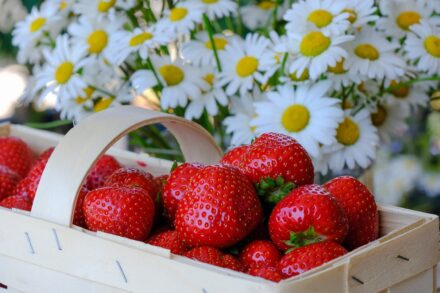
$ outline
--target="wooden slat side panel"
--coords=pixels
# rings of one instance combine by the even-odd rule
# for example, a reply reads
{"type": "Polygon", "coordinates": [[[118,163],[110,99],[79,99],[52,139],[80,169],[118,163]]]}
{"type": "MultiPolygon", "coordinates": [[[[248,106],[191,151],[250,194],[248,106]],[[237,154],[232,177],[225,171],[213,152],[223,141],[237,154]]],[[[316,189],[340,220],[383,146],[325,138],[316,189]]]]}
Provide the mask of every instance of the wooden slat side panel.
{"type": "Polygon", "coordinates": [[[435,281],[433,277],[433,268],[425,271],[419,274],[401,282],[390,288],[388,292],[391,293],[431,293],[437,290],[434,286],[435,281]]]}
{"type": "Polygon", "coordinates": [[[388,288],[397,283],[432,267],[438,262],[438,218],[427,222],[423,225],[381,244],[373,249],[366,251],[361,251],[350,259],[349,278],[354,275],[365,284],[361,284],[353,280],[349,279],[350,292],[376,292],[388,288]]]}
{"type": "Polygon", "coordinates": [[[3,136],[9,136],[10,134],[10,124],[8,123],[1,123],[0,126],[0,137],[3,136]]]}

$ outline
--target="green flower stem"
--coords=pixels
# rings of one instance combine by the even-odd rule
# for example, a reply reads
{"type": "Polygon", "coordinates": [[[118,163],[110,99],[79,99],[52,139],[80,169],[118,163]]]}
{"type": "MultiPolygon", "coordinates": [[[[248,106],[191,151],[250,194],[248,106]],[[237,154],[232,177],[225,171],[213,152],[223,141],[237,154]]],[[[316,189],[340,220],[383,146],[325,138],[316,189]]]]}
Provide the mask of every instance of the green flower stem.
{"type": "Polygon", "coordinates": [[[173,7],[173,1],[171,0],[167,0],[168,5],[169,9],[172,9],[173,7]]]}
{"type": "Polygon", "coordinates": [[[215,45],[214,38],[214,34],[212,26],[210,21],[206,14],[203,14],[203,21],[205,26],[208,33],[209,38],[214,54],[214,55],[216,62],[217,67],[220,73],[222,70],[222,68],[220,60],[218,54],[217,49],[215,45]]]}
{"type": "Polygon", "coordinates": [[[149,132],[149,136],[153,138],[162,145],[162,147],[166,148],[167,149],[172,149],[172,148],[169,144],[163,137],[162,133],[158,130],[156,126],[152,125],[145,128],[145,130],[149,132]]]}
{"type": "Polygon", "coordinates": [[[280,69],[280,75],[285,75],[285,68],[287,61],[288,57],[288,53],[285,53],[283,56],[283,57],[280,69]]]}
{"type": "Polygon", "coordinates": [[[55,120],[57,121],[45,122],[31,122],[24,124],[27,126],[32,128],[41,129],[51,129],[63,126],[71,125],[74,123],[70,120],[55,120]]]}
{"type": "Polygon", "coordinates": [[[90,87],[97,91],[98,91],[108,96],[109,97],[113,98],[114,96],[115,95],[105,90],[92,85],[90,85],[90,87]]]}
{"type": "Polygon", "coordinates": [[[209,119],[209,115],[205,109],[203,112],[202,116],[200,118],[200,123],[209,133],[213,134],[214,132],[214,128],[209,119]]]}
{"type": "Polygon", "coordinates": [[[147,58],[147,63],[149,67],[149,68],[153,73],[157,81],[160,88],[162,89],[164,87],[162,83],[154,66],[152,62],[150,57],[147,58]]]}

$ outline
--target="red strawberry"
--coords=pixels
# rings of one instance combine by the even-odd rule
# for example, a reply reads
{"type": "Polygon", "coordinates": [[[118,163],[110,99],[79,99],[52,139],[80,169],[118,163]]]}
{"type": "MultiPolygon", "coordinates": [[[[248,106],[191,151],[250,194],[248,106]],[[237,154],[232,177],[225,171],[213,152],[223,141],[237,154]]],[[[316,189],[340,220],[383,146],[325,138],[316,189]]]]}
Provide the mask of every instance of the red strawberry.
{"type": "Polygon", "coordinates": [[[220,248],[234,245],[245,237],[261,222],[263,214],[261,204],[252,184],[249,180],[234,167],[221,165],[215,165],[202,168],[191,180],[186,195],[181,201],[178,208],[174,224],[182,240],[190,246],[212,246],[220,248]]]}
{"type": "Polygon", "coordinates": [[[174,223],[175,214],[178,208],[180,202],[186,193],[189,182],[196,172],[203,168],[203,165],[196,163],[184,163],[173,170],[170,175],[162,190],[163,191],[162,195],[165,212],[171,223],[174,223]]]}
{"type": "Polygon", "coordinates": [[[161,192],[163,187],[165,186],[169,177],[169,175],[160,175],[162,176],[155,177],[154,180],[158,188],[158,192],[161,192]]]}
{"type": "Polygon", "coordinates": [[[22,140],[18,138],[12,137],[0,137],[0,165],[4,165],[22,177],[26,176],[34,160],[34,156],[32,152],[26,143],[22,140]]]}
{"type": "Polygon", "coordinates": [[[252,242],[245,246],[240,255],[240,261],[248,267],[250,268],[271,267],[276,266],[281,257],[281,254],[273,243],[269,241],[259,240],[252,242]]]}
{"type": "Polygon", "coordinates": [[[151,245],[158,246],[167,249],[169,249],[172,253],[180,255],[184,255],[188,250],[188,248],[182,243],[178,237],[178,235],[177,231],[173,230],[168,230],[160,232],[154,235],[149,239],[147,243],[151,245]]]}
{"type": "Polygon", "coordinates": [[[249,146],[245,145],[241,146],[239,146],[232,149],[225,154],[222,158],[220,162],[221,163],[226,165],[230,165],[239,168],[245,154],[248,152],[249,146]]]}
{"type": "Polygon", "coordinates": [[[312,160],[304,148],[294,139],[286,135],[275,133],[266,133],[258,137],[244,152],[243,147],[231,154],[226,154],[226,158],[222,159],[229,163],[239,167],[242,172],[249,177],[254,184],[256,184],[260,195],[265,195],[267,202],[276,203],[292,190],[295,185],[299,186],[313,183],[314,179],[314,170],[312,160]],[[242,157],[240,162],[239,156],[242,157]]]}
{"type": "Polygon", "coordinates": [[[13,171],[11,170],[7,167],[0,165],[0,201],[6,197],[12,195],[16,185],[17,185],[20,179],[20,176],[13,171]]]}
{"type": "Polygon", "coordinates": [[[32,201],[33,201],[40,181],[42,174],[53,151],[52,147],[41,154],[40,156],[30,170],[27,176],[20,181],[16,187],[13,193],[20,196],[26,197],[32,201]]]}
{"type": "Polygon", "coordinates": [[[187,257],[196,260],[213,265],[222,267],[223,265],[223,253],[218,249],[213,247],[207,246],[202,246],[200,247],[194,248],[189,251],[184,255],[187,257]]]}
{"type": "Polygon", "coordinates": [[[86,183],[85,184],[88,189],[91,190],[102,187],[109,176],[121,167],[121,166],[113,156],[105,155],[101,157],[90,171],[86,179],[86,183]]]}
{"type": "Polygon", "coordinates": [[[29,199],[20,196],[14,195],[15,196],[11,196],[7,197],[0,202],[0,206],[11,209],[13,208],[22,210],[29,211],[32,209],[32,203],[29,199]]]}
{"type": "Polygon", "coordinates": [[[284,278],[292,277],[310,270],[347,253],[346,249],[337,243],[330,241],[325,241],[323,242],[315,243],[298,248],[285,255],[280,261],[278,265],[278,269],[284,278]]]}
{"type": "Polygon", "coordinates": [[[237,258],[230,254],[224,254],[223,257],[223,267],[226,268],[236,271],[240,272],[244,272],[245,271],[245,267],[237,258]]]}
{"type": "Polygon", "coordinates": [[[157,187],[153,177],[151,174],[134,168],[120,168],[114,172],[109,176],[105,182],[104,186],[127,187],[129,186],[142,188],[149,194],[154,201],[156,201],[157,193],[157,187]]]}
{"type": "Polygon", "coordinates": [[[349,231],[344,243],[349,250],[354,249],[370,242],[378,238],[379,226],[379,219],[377,207],[373,196],[369,191],[367,187],[355,178],[347,176],[343,176],[334,179],[326,183],[323,187],[327,189],[340,203],[347,215],[349,224],[349,231]]]}
{"type": "Polygon", "coordinates": [[[247,273],[253,276],[260,277],[274,282],[278,282],[282,280],[283,278],[282,276],[275,267],[264,267],[260,268],[252,268],[247,271],[247,273]]]}
{"type": "Polygon", "coordinates": [[[295,189],[275,206],[269,220],[269,230],[272,240],[281,250],[285,251],[290,248],[294,248],[316,242],[326,240],[330,240],[338,242],[342,242],[347,234],[348,228],[348,222],[346,214],[336,199],[321,187],[314,185],[308,185],[295,189]]]}
{"type": "Polygon", "coordinates": [[[83,186],[81,189],[77,199],[76,206],[74,212],[73,224],[80,227],[86,227],[85,219],[84,217],[83,206],[84,200],[88,192],[87,188],[83,186]]]}
{"type": "Polygon", "coordinates": [[[154,203],[150,196],[142,189],[137,187],[103,187],[89,192],[84,199],[83,209],[86,222],[88,228],[93,231],[101,231],[125,237],[136,240],[145,240],[149,234],[152,227],[154,216],[154,203]]]}

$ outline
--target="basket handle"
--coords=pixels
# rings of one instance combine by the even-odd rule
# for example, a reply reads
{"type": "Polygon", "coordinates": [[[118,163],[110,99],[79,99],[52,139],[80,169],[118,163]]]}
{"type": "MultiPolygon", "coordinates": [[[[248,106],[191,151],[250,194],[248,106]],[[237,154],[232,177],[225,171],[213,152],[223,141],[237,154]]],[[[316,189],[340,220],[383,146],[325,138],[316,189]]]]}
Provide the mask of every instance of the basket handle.
{"type": "Polygon", "coordinates": [[[132,131],[144,126],[160,123],[164,126],[174,135],[180,146],[187,162],[199,162],[208,164],[217,163],[223,153],[208,132],[200,126],[192,122],[176,116],[131,106],[121,106],[106,110],[90,116],[81,123],[69,131],[56,148],[48,162],[40,182],[33,205],[31,216],[67,226],[71,226],[77,195],[90,169],[100,157],[116,142],[122,137],[132,131]]]}

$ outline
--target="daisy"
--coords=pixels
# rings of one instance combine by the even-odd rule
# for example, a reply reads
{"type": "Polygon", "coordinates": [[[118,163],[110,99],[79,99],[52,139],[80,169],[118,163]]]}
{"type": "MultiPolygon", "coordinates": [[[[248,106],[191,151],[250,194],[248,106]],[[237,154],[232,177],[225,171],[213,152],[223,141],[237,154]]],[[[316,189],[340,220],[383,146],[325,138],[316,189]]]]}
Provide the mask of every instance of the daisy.
{"type": "Polygon", "coordinates": [[[68,31],[72,37],[72,42],[79,46],[85,47],[88,52],[89,56],[93,57],[93,59],[100,57],[107,59],[111,56],[109,48],[109,40],[112,35],[122,27],[123,23],[120,18],[112,18],[107,21],[106,19],[99,21],[93,20],[89,20],[85,17],[80,17],[77,22],[74,23],[69,26],[68,31]]]}
{"type": "Polygon", "coordinates": [[[302,0],[293,4],[291,9],[286,12],[284,18],[287,22],[286,29],[288,34],[293,33],[304,33],[310,30],[318,30],[326,34],[333,34],[338,35],[347,30],[350,24],[349,20],[350,14],[342,10],[345,8],[345,1],[333,0],[302,0]]]}
{"type": "Polygon", "coordinates": [[[234,14],[237,10],[237,5],[236,1],[228,0],[191,0],[187,2],[194,2],[201,5],[202,6],[204,11],[207,15],[209,19],[221,18],[230,15],[234,14]]]}
{"type": "Polygon", "coordinates": [[[428,172],[424,172],[420,177],[418,183],[419,188],[420,188],[425,191],[427,196],[432,197],[436,197],[440,195],[440,174],[436,173],[428,172]]]}
{"type": "Polygon", "coordinates": [[[329,169],[336,172],[342,171],[346,165],[349,169],[353,169],[357,166],[366,169],[374,159],[379,140],[376,127],[373,126],[371,120],[369,111],[364,109],[353,115],[354,114],[350,114],[351,110],[345,110],[343,120],[336,129],[336,142],[329,146],[324,146],[321,151],[326,154],[323,158],[321,170],[324,174],[329,169]]]}
{"type": "Polygon", "coordinates": [[[64,19],[65,18],[69,16],[68,15],[72,12],[73,12],[73,5],[75,4],[75,0],[45,0],[47,1],[43,2],[42,6],[44,6],[48,5],[49,6],[53,6],[52,10],[53,9],[57,11],[57,13],[60,13],[64,19]]]}
{"type": "Polygon", "coordinates": [[[83,58],[86,52],[82,47],[74,47],[69,44],[68,36],[62,35],[57,38],[55,48],[52,52],[44,51],[44,55],[47,61],[46,65],[36,76],[37,81],[35,85],[36,91],[45,88],[42,95],[44,97],[49,93],[56,93],[60,99],[74,98],[82,95],[84,89],[87,85],[82,79],[78,73],[84,64],[83,58]]]}
{"type": "Polygon", "coordinates": [[[210,116],[216,116],[218,113],[218,104],[225,106],[228,104],[228,99],[223,89],[219,84],[215,73],[212,68],[205,67],[201,69],[203,76],[203,78],[210,87],[206,90],[202,91],[201,95],[197,97],[191,97],[191,101],[188,106],[185,113],[185,118],[190,120],[196,118],[200,118],[205,108],[210,116]]]}
{"type": "MultiPolygon", "coordinates": [[[[46,38],[44,34],[48,34],[52,39],[59,33],[60,29],[56,24],[60,21],[60,16],[56,14],[57,10],[50,6],[40,8],[40,10],[35,7],[33,7],[29,15],[22,21],[18,23],[12,33],[13,37],[12,42],[15,46],[19,47],[19,52],[17,58],[20,63],[25,63],[29,61],[32,63],[36,63],[40,61],[42,56],[42,51],[38,47],[45,44],[39,44],[46,38]],[[33,52],[35,48],[37,52],[33,52]]],[[[50,43],[48,39],[46,43],[50,43]]]]}
{"type": "Polygon", "coordinates": [[[375,78],[380,79],[386,78],[390,79],[394,79],[404,74],[405,61],[398,55],[394,51],[400,47],[397,43],[389,42],[382,33],[376,31],[372,28],[368,27],[363,29],[360,34],[357,35],[356,39],[346,45],[348,51],[350,56],[347,60],[347,65],[351,74],[356,75],[361,75],[366,76],[371,79],[375,78]]]}
{"type": "Polygon", "coordinates": [[[239,91],[241,95],[244,95],[246,91],[251,90],[254,85],[256,80],[261,83],[266,82],[269,77],[273,74],[275,61],[272,54],[268,49],[270,45],[269,40],[257,34],[248,34],[244,42],[240,42],[236,40],[231,40],[230,44],[225,49],[220,56],[221,60],[228,60],[222,64],[224,65],[223,71],[219,75],[219,81],[221,85],[226,85],[226,92],[228,95],[232,95],[239,91]]]}
{"type": "Polygon", "coordinates": [[[226,132],[232,135],[231,142],[231,146],[236,146],[244,144],[249,144],[256,136],[256,128],[251,122],[257,115],[255,110],[254,103],[265,99],[263,93],[255,86],[252,92],[248,92],[243,95],[239,97],[232,97],[231,102],[231,111],[232,115],[226,118],[223,122],[226,128],[226,132]]]}
{"type": "Polygon", "coordinates": [[[431,9],[431,11],[438,13],[440,13],[440,3],[439,1],[425,0],[423,1],[425,1],[425,5],[431,9]]]}
{"type": "MultiPolygon", "coordinates": [[[[215,55],[214,57],[213,47],[211,43],[207,32],[203,31],[196,34],[195,39],[186,43],[182,44],[182,54],[184,58],[190,60],[194,65],[199,66],[216,66],[215,55]]],[[[213,36],[215,47],[218,52],[223,52],[233,37],[220,34],[216,34],[213,36]]]]}
{"type": "Polygon", "coordinates": [[[132,86],[134,90],[137,95],[142,95],[145,91],[154,87],[158,84],[157,80],[154,74],[151,70],[138,70],[131,75],[130,80],[132,86]]]}
{"type": "Polygon", "coordinates": [[[427,84],[419,83],[411,85],[407,85],[404,83],[393,80],[390,84],[388,89],[388,93],[387,97],[396,103],[401,105],[407,111],[414,109],[418,107],[427,107],[430,97],[427,93],[429,92],[429,85],[427,84]]]}
{"type": "Polygon", "coordinates": [[[257,5],[247,5],[240,7],[240,12],[243,22],[245,26],[252,30],[263,27],[267,25],[270,19],[272,12],[275,7],[275,3],[273,1],[269,1],[263,0],[257,5]]]}
{"type": "Polygon", "coordinates": [[[74,5],[73,9],[76,14],[83,15],[90,19],[94,19],[98,21],[102,20],[103,18],[108,16],[114,13],[116,9],[125,10],[132,8],[135,4],[134,0],[78,0],[74,5]]]}
{"type": "Polygon", "coordinates": [[[137,52],[141,58],[145,60],[149,57],[151,51],[163,45],[167,45],[172,38],[170,34],[166,32],[157,32],[154,26],[146,29],[136,28],[132,31],[118,31],[110,35],[108,61],[118,66],[123,63],[130,54],[137,52]]]}
{"type": "Polygon", "coordinates": [[[371,112],[371,120],[374,126],[378,128],[379,135],[382,140],[386,142],[390,142],[392,137],[401,136],[408,130],[408,126],[406,120],[409,116],[410,113],[407,108],[404,107],[400,104],[388,99],[388,100],[376,106],[375,110],[371,112]]]}
{"type": "Polygon", "coordinates": [[[409,34],[405,42],[405,49],[407,53],[407,57],[411,60],[417,62],[416,66],[420,70],[426,72],[430,75],[440,74],[440,28],[436,27],[428,22],[422,20],[420,24],[414,25],[411,27],[411,31],[415,34],[409,34]]]}
{"type": "Polygon", "coordinates": [[[338,91],[344,87],[348,87],[354,85],[352,84],[359,85],[363,81],[362,77],[358,75],[354,75],[349,72],[346,62],[344,58],[337,62],[335,66],[329,66],[327,69],[327,75],[330,80],[332,80],[334,89],[338,91]]]}
{"type": "Polygon", "coordinates": [[[257,117],[252,121],[256,128],[257,135],[272,131],[288,135],[294,138],[314,157],[318,156],[319,152],[319,145],[329,145],[335,142],[336,129],[343,117],[343,112],[339,106],[340,100],[328,97],[328,92],[331,87],[331,82],[326,81],[310,86],[299,86],[296,90],[291,86],[287,85],[279,87],[276,91],[268,92],[267,95],[268,100],[255,103],[257,117]]]}
{"type": "Polygon", "coordinates": [[[381,13],[387,17],[381,17],[377,23],[378,28],[385,31],[386,35],[398,39],[402,37],[407,36],[412,25],[419,24],[421,20],[428,20],[432,14],[432,10],[427,7],[423,1],[417,0],[389,0],[380,2],[381,13]]]}
{"type": "Polygon", "coordinates": [[[362,27],[366,25],[370,22],[373,22],[379,19],[379,15],[376,15],[377,9],[375,5],[374,0],[347,0],[345,4],[343,11],[349,14],[348,20],[354,28],[358,28],[362,27]]]}
{"type": "Polygon", "coordinates": [[[203,7],[200,3],[192,2],[179,2],[170,10],[166,10],[162,19],[159,20],[156,27],[160,30],[180,34],[188,34],[195,29],[196,25],[202,22],[203,7]]]}
{"type": "Polygon", "coordinates": [[[310,77],[314,79],[318,78],[322,73],[326,72],[329,66],[336,66],[337,62],[343,58],[347,58],[348,56],[347,51],[340,46],[340,45],[353,39],[354,37],[350,35],[344,35],[337,37],[331,36],[319,31],[312,31],[304,34],[290,34],[289,37],[296,47],[295,51],[299,52],[291,63],[289,70],[290,73],[296,72],[300,75],[308,68],[310,77]]]}

